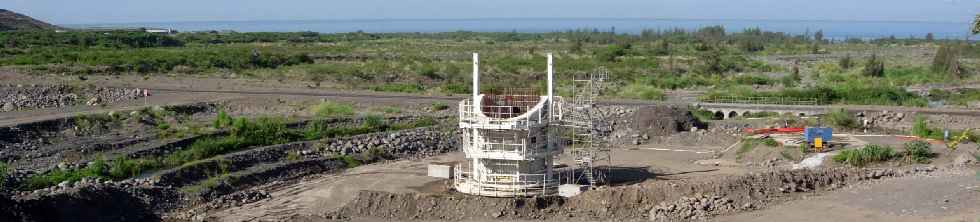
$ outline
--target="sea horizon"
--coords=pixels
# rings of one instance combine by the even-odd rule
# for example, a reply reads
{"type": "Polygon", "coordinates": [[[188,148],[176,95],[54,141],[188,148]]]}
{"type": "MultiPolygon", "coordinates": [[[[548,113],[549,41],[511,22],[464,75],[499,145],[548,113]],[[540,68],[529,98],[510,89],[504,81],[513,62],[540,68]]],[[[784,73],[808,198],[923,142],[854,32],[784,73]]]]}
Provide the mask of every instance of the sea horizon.
{"type": "Polygon", "coordinates": [[[928,33],[933,33],[936,38],[945,38],[960,39],[968,36],[969,22],[935,21],[869,21],[823,20],[714,19],[659,18],[486,18],[430,19],[423,18],[393,19],[381,18],[379,19],[325,19],[303,20],[271,20],[140,22],[72,24],[57,24],[69,28],[169,28],[184,32],[211,31],[262,32],[298,32],[309,31],[323,33],[340,33],[361,31],[375,33],[411,33],[415,32],[428,33],[464,31],[483,32],[510,32],[541,33],[582,29],[596,29],[606,32],[614,30],[618,33],[636,34],[646,30],[666,30],[678,28],[689,30],[718,25],[724,26],[727,32],[738,32],[747,28],[759,28],[765,31],[781,32],[795,34],[813,33],[822,29],[826,38],[838,39],[849,38],[879,38],[893,36],[897,38],[923,38],[928,33]]]}

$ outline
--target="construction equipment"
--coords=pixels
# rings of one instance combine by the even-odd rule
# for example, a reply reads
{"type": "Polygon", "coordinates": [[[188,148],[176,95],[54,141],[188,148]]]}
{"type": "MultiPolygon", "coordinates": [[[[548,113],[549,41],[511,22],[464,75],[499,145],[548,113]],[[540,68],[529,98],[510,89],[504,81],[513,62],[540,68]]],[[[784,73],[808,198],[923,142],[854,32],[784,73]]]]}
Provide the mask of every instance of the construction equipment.
{"type": "Polygon", "coordinates": [[[805,145],[812,147],[815,151],[820,152],[825,148],[832,139],[832,128],[809,127],[804,129],[805,145]]]}

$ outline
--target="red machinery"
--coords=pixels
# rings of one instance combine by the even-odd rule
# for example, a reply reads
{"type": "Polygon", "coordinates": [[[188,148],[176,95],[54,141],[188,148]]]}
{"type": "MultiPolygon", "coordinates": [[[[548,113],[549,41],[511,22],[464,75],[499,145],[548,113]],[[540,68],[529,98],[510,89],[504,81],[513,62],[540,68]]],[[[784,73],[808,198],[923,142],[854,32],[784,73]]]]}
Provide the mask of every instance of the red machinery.
{"type": "Polygon", "coordinates": [[[748,134],[752,135],[763,134],[783,134],[802,133],[804,130],[804,128],[760,128],[756,129],[750,128],[746,128],[744,131],[748,134]]]}

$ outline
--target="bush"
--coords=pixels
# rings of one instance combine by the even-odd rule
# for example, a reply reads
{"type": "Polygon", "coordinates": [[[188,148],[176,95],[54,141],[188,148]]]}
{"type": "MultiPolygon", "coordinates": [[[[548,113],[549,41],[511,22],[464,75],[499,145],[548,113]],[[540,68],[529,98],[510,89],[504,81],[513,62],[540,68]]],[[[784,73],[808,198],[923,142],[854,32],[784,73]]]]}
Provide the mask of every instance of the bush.
{"type": "Polygon", "coordinates": [[[374,131],[382,131],[386,129],[388,125],[385,120],[383,116],[375,115],[371,114],[373,115],[368,115],[363,118],[361,127],[364,128],[374,131]]]}
{"type": "Polygon", "coordinates": [[[436,102],[432,103],[431,107],[433,111],[440,111],[444,110],[449,109],[449,105],[447,103],[443,102],[436,102]]]}
{"type": "Polygon", "coordinates": [[[359,166],[363,164],[363,162],[351,156],[347,155],[342,155],[337,158],[341,160],[341,161],[345,163],[345,165],[347,168],[351,168],[359,166]]]}
{"type": "Polygon", "coordinates": [[[761,139],[760,142],[765,145],[772,147],[776,147],[780,146],[779,142],[772,138],[764,138],[766,139],[761,139]]]}
{"type": "Polygon", "coordinates": [[[911,134],[918,137],[923,138],[930,138],[936,135],[942,133],[936,130],[929,127],[927,122],[925,118],[921,116],[916,116],[911,130],[911,134]]]}
{"type": "Polygon", "coordinates": [[[958,77],[962,71],[959,62],[959,53],[958,49],[951,45],[945,44],[940,46],[935,55],[932,66],[932,71],[938,73],[942,73],[950,75],[956,77],[958,77]]]}
{"type": "Polygon", "coordinates": [[[862,73],[866,76],[879,77],[884,76],[885,71],[884,62],[879,59],[876,54],[872,54],[871,56],[865,65],[862,73]]]}
{"type": "Polygon", "coordinates": [[[847,54],[839,60],[838,64],[840,68],[846,70],[851,68],[854,66],[854,62],[850,54],[847,54]]]}
{"type": "Polygon", "coordinates": [[[231,125],[233,121],[233,120],[224,110],[220,110],[222,111],[219,111],[217,117],[214,121],[214,128],[219,129],[227,127],[231,125]]]}
{"type": "Polygon", "coordinates": [[[4,162],[0,162],[0,191],[4,191],[6,189],[6,185],[7,177],[10,171],[11,171],[9,166],[8,164],[4,162]]]}
{"type": "Polygon", "coordinates": [[[887,146],[883,146],[875,144],[868,144],[861,148],[842,150],[840,153],[833,157],[833,160],[838,163],[847,164],[852,166],[861,167],[871,163],[890,160],[895,157],[896,154],[893,148],[887,146]]]}
{"type": "Polygon", "coordinates": [[[420,92],[426,90],[423,86],[419,84],[403,83],[387,83],[372,87],[371,90],[375,91],[384,92],[389,92],[410,93],[415,93],[420,92]]]}
{"type": "Polygon", "coordinates": [[[617,58],[626,55],[628,50],[630,49],[631,45],[627,44],[623,45],[614,44],[609,46],[605,49],[597,53],[596,58],[603,62],[615,62],[617,58]]]}
{"type": "Polygon", "coordinates": [[[903,159],[907,164],[916,163],[928,163],[930,158],[934,157],[934,153],[931,151],[930,144],[924,141],[918,140],[914,140],[916,141],[911,141],[904,144],[903,159]]]}
{"type": "Polygon", "coordinates": [[[836,109],[824,115],[829,124],[838,127],[846,129],[853,129],[858,128],[861,126],[854,117],[844,109],[836,109]]]}
{"type": "Polygon", "coordinates": [[[354,113],[352,105],[339,103],[329,101],[325,101],[310,108],[316,117],[327,118],[331,117],[348,116],[354,113]]]}

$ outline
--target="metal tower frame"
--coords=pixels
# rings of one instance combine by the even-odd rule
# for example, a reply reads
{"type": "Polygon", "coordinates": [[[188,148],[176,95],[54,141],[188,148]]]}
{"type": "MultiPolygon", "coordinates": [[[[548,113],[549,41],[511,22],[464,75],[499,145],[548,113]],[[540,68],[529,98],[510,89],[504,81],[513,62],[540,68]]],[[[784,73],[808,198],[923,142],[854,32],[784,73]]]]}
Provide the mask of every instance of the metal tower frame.
{"type": "Polygon", "coordinates": [[[582,173],[574,182],[585,179],[590,187],[594,187],[598,184],[606,183],[608,172],[603,172],[601,168],[596,167],[596,163],[605,162],[607,166],[612,164],[607,144],[595,136],[595,124],[600,118],[593,110],[595,106],[595,101],[604,87],[604,83],[608,76],[608,70],[603,66],[586,75],[573,77],[572,90],[574,94],[571,102],[565,107],[569,110],[563,116],[562,123],[568,128],[568,149],[572,155],[576,165],[582,173]]]}

